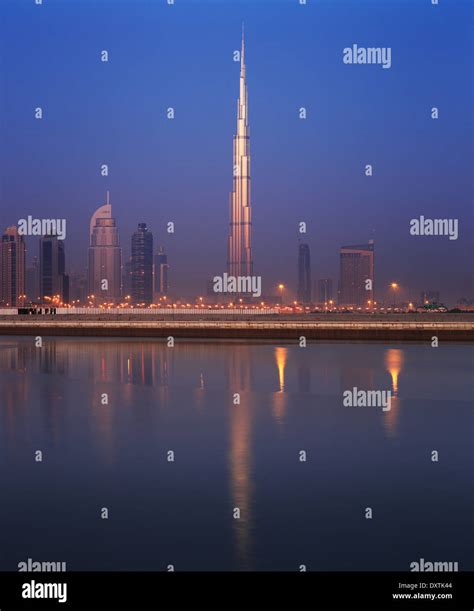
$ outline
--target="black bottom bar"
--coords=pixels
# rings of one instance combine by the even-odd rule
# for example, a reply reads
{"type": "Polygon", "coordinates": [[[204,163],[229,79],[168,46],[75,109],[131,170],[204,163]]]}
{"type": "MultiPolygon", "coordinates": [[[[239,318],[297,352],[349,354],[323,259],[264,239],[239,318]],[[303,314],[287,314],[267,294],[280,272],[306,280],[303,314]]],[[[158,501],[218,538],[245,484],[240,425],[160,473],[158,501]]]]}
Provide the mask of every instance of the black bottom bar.
{"type": "Polygon", "coordinates": [[[357,609],[474,609],[474,598],[472,585],[474,576],[472,572],[399,573],[391,572],[292,572],[230,573],[169,572],[87,572],[13,573],[2,572],[0,576],[0,610],[5,611],[12,609],[109,609],[222,608],[357,609]],[[51,598],[23,598],[33,591],[36,595],[49,594],[51,598]],[[64,603],[57,599],[65,597],[64,603]]]}

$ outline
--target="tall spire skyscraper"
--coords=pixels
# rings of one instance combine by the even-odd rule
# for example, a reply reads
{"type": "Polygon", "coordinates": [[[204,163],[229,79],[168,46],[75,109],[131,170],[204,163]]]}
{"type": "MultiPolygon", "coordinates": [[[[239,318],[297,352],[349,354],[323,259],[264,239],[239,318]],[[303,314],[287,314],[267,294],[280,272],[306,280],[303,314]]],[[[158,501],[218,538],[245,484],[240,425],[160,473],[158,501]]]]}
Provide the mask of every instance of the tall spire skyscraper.
{"type": "Polygon", "coordinates": [[[228,240],[227,273],[231,276],[247,276],[253,274],[253,265],[251,247],[251,212],[250,189],[250,158],[248,112],[248,95],[246,81],[246,72],[244,52],[244,33],[242,28],[242,39],[239,98],[237,104],[237,131],[233,141],[233,189],[230,195],[230,224],[228,240]]]}

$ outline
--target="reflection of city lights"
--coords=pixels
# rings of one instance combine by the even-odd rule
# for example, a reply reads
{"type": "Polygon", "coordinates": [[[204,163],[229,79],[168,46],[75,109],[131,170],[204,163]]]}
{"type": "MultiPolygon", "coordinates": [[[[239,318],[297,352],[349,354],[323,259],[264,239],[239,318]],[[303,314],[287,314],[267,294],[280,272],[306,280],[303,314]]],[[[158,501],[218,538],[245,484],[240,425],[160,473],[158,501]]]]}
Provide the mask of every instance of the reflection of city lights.
{"type": "Polygon", "coordinates": [[[277,364],[279,379],[279,392],[284,392],[285,388],[285,370],[287,355],[287,348],[281,347],[276,347],[275,350],[275,356],[277,364]]]}
{"type": "Polygon", "coordinates": [[[387,431],[390,436],[394,436],[396,434],[399,404],[398,406],[399,376],[404,364],[404,354],[402,350],[398,349],[388,349],[385,353],[385,366],[391,376],[393,397],[392,395],[391,409],[385,413],[385,422],[387,431]]]}
{"type": "Polygon", "coordinates": [[[398,382],[399,374],[402,368],[403,364],[403,354],[402,350],[396,349],[388,349],[385,355],[385,365],[391,376],[392,380],[392,388],[394,395],[398,395],[398,382]]]}

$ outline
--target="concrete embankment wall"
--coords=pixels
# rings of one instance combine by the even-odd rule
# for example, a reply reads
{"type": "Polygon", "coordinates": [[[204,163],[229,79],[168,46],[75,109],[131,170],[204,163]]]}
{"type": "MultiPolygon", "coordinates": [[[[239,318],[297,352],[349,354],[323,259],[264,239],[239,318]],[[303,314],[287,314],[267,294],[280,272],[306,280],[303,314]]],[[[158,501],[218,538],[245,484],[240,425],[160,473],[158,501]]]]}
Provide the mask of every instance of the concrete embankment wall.
{"type": "Polygon", "coordinates": [[[474,323],[469,322],[435,321],[318,321],[296,320],[247,321],[159,320],[61,320],[56,317],[44,317],[40,320],[29,317],[18,317],[13,320],[0,320],[0,335],[80,336],[107,337],[162,337],[213,339],[285,339],[298,341],[301,336],[314,340],[329,340],[430,341],[435,336],[441,341],[474,341],[474,323]]]}

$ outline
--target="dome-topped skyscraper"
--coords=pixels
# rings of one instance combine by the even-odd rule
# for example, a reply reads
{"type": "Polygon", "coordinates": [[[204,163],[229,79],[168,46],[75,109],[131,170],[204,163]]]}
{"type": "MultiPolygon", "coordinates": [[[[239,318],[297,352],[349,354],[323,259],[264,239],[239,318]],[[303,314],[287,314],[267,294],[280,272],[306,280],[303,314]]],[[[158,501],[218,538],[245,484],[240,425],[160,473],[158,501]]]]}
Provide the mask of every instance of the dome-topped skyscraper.
{"type": "Polygon", "coordinates": [[[121,273],[122,255],[120,245],[118,229],[115,220],[112,216],[112,207],[109,201],[109,195],[107,191],[107,202],[96,210],[91,218],[90,227],[90,242],[88,262],[88,287],[89,295],[94,295],[94,300],[96,304],[107,302],[119,303],[121,298],[121,273]]]}

